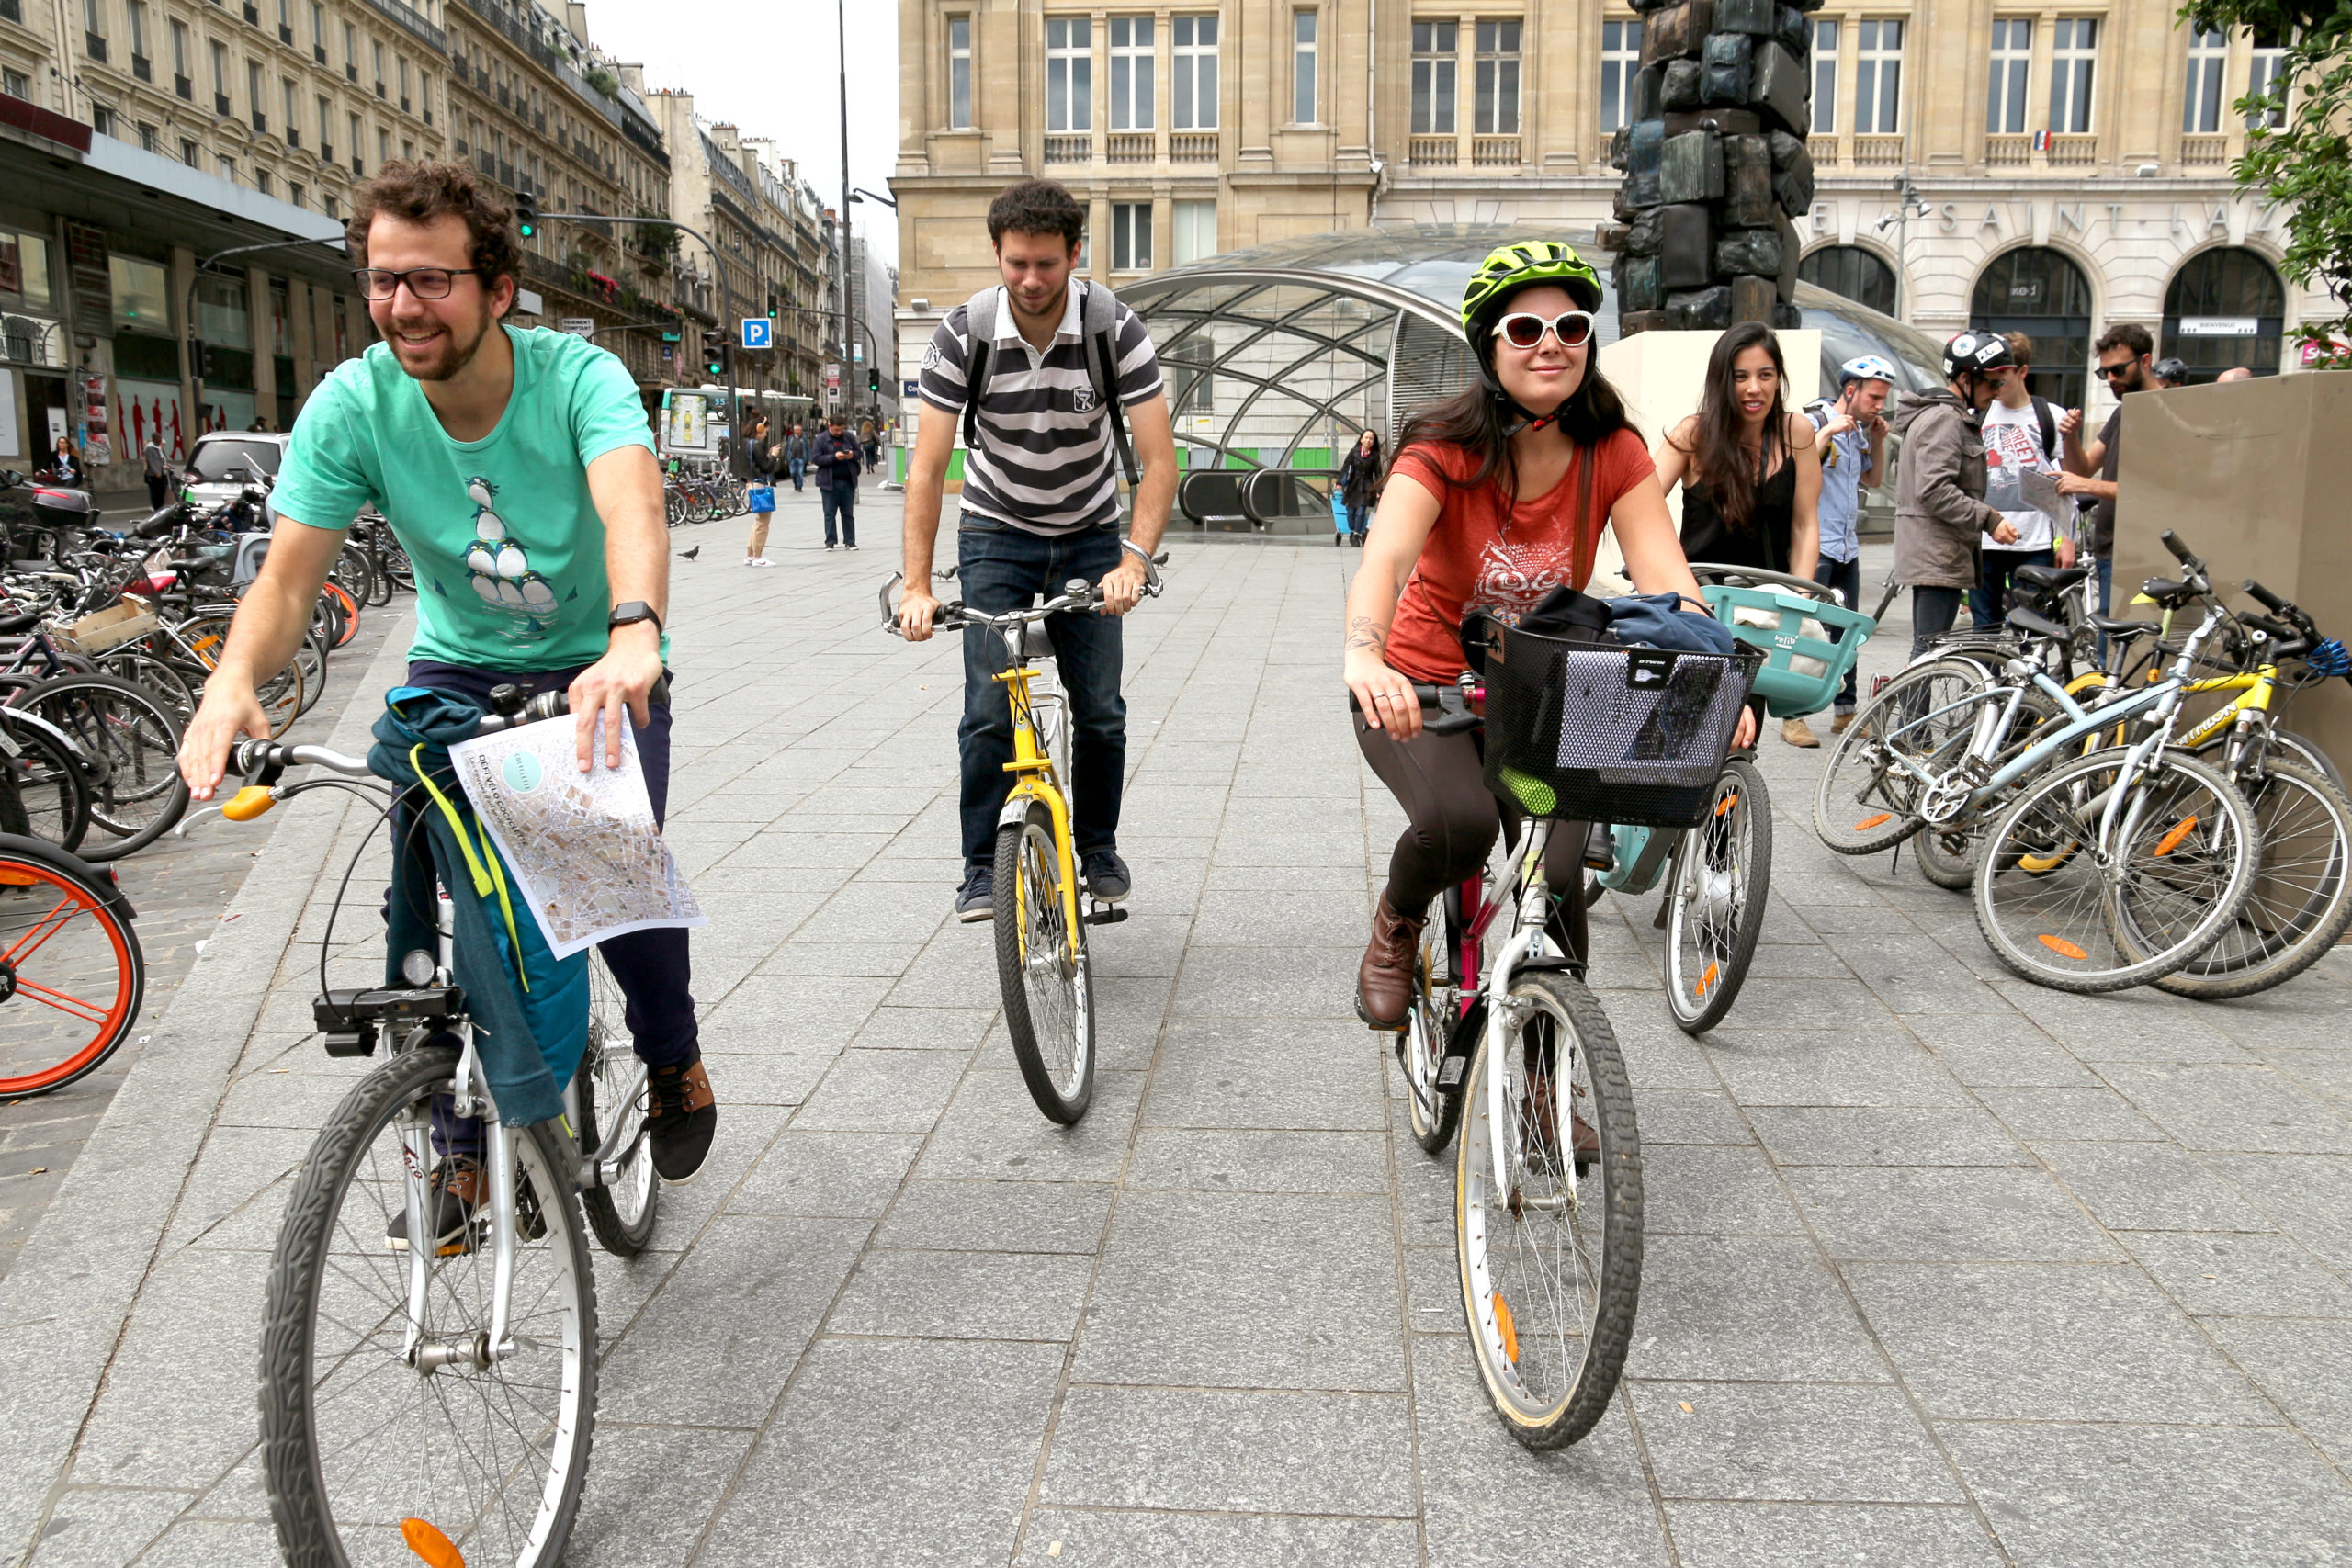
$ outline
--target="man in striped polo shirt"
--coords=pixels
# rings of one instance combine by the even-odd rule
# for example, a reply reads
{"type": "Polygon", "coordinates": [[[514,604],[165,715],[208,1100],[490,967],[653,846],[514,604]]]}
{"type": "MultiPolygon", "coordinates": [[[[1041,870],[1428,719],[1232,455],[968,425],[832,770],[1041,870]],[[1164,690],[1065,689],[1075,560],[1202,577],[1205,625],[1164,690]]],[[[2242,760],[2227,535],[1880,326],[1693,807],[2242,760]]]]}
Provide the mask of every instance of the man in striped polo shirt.
{"type": "MultiPolygon", "coordinates": [[[[957,527],[958,585],[966,604],[990,614],[1030,605],[1077,577],[1101,582],[1102,615],[1053,616],[1046,624],[1070,706],[1075,842],[1088,892],[1106,903],[1126,897],[1131,875],[1115,850],[1125,742],[1120,620],[1142,594],[1145,558],[1158,547],[1176,492],[1173,434],[1155,351],[1142,322],[1123,304],[1113,313],[1109,372],[1143,472],[1135,492],[1131,541],[1122,541],[1111,411],[1096,389],[1083,328],[1085,282],[1074,280],[1085,213],[1061,185],[1026,180],[1001,193],[988,215],[1002,284],[947,313],[923,358],[918,389],[931,414],[920,421],[905,498],[905,587],[899,621],[910,641],[928,639],[939,602],[932,592],[932,570],[944,477],[967,400],[977,398],[957,527]],[[969,388],[974,305],[994,319],[986,354],[986,387],[969,388]]],[[[993,678],[1000,658],[981,629],[965,632],[965,712],[959,729],[964,877],[955,906],[963,921],[991,919],[996,821],[1011,788],[1012,731],[1008,705],[993,678]]]]}

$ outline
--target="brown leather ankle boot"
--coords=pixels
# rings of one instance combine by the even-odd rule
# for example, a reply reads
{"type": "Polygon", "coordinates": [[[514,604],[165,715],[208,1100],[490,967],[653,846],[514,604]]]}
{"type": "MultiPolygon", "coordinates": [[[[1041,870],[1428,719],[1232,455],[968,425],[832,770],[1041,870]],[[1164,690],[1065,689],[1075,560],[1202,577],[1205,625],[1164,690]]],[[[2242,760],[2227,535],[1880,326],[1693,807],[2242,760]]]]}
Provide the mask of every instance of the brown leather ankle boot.
{"type": "Polygon", "coordinates": [[[1371,938],[1359,970],[1358,1013],[1373,1029],[1394,1030],[1404,1028],[1415,992],[1416,960],[1426,916],[1404,917],[1393,908],[1383,893],[1375,912],[1371,938]]]}

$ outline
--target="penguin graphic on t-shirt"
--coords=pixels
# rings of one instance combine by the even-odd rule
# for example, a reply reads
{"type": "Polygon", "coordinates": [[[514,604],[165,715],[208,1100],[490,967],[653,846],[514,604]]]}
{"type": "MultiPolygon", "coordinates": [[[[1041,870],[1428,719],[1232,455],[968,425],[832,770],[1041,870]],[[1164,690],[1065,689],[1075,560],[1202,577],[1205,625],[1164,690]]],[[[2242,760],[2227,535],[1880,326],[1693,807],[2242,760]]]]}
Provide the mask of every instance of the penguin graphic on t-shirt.
{"type": "Polygon", "coordinates": [[[476,539],[465,551],[471,584],[485,603],[528,616],[529,627],[517,629],[526,640],[544,635],[556,612],[555,595],[548,581],[532,570],[525,548],[508,534],[505,523],[492,505],[498,488],[485,477],[476,475],[466,481],[468,494],[476,504],[475,524],[476,539]]]}

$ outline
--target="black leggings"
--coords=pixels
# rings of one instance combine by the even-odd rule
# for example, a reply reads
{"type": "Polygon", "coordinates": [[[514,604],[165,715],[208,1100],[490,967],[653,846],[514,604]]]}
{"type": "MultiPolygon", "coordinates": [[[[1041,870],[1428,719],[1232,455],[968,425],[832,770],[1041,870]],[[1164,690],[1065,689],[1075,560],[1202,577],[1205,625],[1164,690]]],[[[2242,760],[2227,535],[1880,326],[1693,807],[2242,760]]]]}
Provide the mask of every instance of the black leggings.
{"type": "MultiPolygon", "coordinates": [[[[1515,845],[1522,818],[1486,788],[1481,747],[1476,732],[1442,736],[1422,733],[1408,743],[1398,743],[1386,729],[1372,729],[1357,715],[1353,719],[1359,746],[1369,764],[1404,807],[1410,823],[1392,851],[1385,897],[1392,909],[1409,918],[1422,914],[1436,895],[1476,875],[1485,864],[1499,832],[1515,845]]],[[[1580,961],[1588,954],[1587,920],[1581,892],[1581,865],[1589,830],[1585,822],[1555,822],[1544,863],[1546,877],[1555,895],[1551,934],[1580,961]]]]}

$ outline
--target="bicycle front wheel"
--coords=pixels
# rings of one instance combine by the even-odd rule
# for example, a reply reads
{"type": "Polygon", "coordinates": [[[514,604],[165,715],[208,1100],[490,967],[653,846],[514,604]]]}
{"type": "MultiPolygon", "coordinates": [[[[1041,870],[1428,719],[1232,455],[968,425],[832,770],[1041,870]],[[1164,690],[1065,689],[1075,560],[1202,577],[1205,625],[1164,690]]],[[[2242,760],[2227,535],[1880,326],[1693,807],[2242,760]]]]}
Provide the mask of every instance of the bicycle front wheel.
{"type": "Polygon", "coordinates": [[[2122,989],[2170,975],[2210,947],[2228,928],[2251,890],[2256,828],[2242,795],[2221,773],[2171,751],[2126,776],[2120,752],[2103,750],[2056,766],[2021,792],[1986,830],[1974,887],[1976,921],[1996,957],[2019,976],[2057,989],[2086,994],[2122,989]],[[2111,838],[2106,826],[2110,801],[2120,791],[2111,838]]]}
{"type": "Polygon", "coordinates": [[[1916,807],[1921,782],[1905,764],[1923,768],[1932,776],[1957,763],[1970,736],[1978,710],[1967,696],[1983,684],[1983,669],[1972,661],[1947,660],[1907,670],[1889,682],[1834,742],[1816,789],[1814,816],[1816,833],[1826,846],[1841,854],[1864,855],[1893,847],[1923,826],[1916,807]]]}
{"type": "Polygon", "coordinates": [[[1715,783],[1704,819],[1685,835],[1666,894],[1666,973],[1668,1010],[1679,1028],[1694,1036],[1712,1028],[1728,1013],[1743,984],[1759,938],[1768,899],[1772,845],[1770,802],[1761,773],[1751,761],[1729,761],[1715,783]]]}
{"type": "Polygon", "coordinates": [[[1091,1100],[1096,1061],[1092,1047],[1093,1001],[1084,923],[1070,927],[1064,908],[1062,879],[1050,813],[1043,803],[1033,801],[1023,820],[999,829],[994,876],[996,957],[1007,1028],[1024,1082],[1040,1111],[1056,1123],[1071,1124],[1082,1117],[1091,1100]]]}
{"type": "Polygon", "coordinates": [[[582,1191],[582,1207],[596,1239],[610,1255],[634,1257],[647,1247],[657,1224],[660,1185],[652,1167],[650,1141],[641,1135],[646,1119],[646,1072],[635,1053],[625,1018],[626,1000],[599,952],[591,949],[589,976],[591,992],[588,1036],[578,1079],[581,1106],[581,1157],[592,1156],[616,1125],[621,1131],[619,1179],[582,1191]]]}
{"type": "Polygon", "coordinates": [[[1520,974],[1510,990],[1516,1015],[1481,1046],[1464,1082],[1456,1173],[1457,1252],[1469,1337],[1487,1390],[1507,1431],[1531,1450],[1573,1444],[1593,1428],[1614,1393],[1629,1347],[1637,1303],[1643,1247],[1642,1160],[1630,1087],[1608,1019],[1582,984],[1559,970],[1520,974]]]}
{"type": "Polygon", "coordinates": [[[324,1125],[294,1184],[270,1266],[261,1362],[261,1431],[269,1504],[283,1557],[294,1568],[409,1562],[401,1522],[419,1517],[450,1538],[474,1565],[549,1568],[561,1562],[578,1508],[593,1438],[597,1375],[595,1302],[584,1225],[573,1186],[570,1145],[544,1123],[515,1133],[516,1226],[511,1293],[513,1354],[484,1364],[495,1266],[487,1205],[458,1204],[463,1241],[438,1248],[388,1246],[395,1221],[434,1213],[436,1194],[427,1183],[457,1130],[445,1110],[458,1053],[434,1045],[396,1055],[355,1087],[324,1125]]]}
{"type": "Polygon", "coordinates": [[[130,920],[102,884],[52,863],[50,858],[0,845],[0,1099],[50,1092],[96,1071],[119,1046],[139,1016],[143,998],[143,953],[130,920]]]}
{"type": "Polygon", "coordinates": [[[2154,985],[2170,994],[2201,999],[2221,999],[2257,994],[2301,974],[2335,946],[2352,922],[2352,803],[2324,776],[2299,765],[2272,757],[2255,773],[2240,775],[2239,785],[2252,810],[2258,837],[2257,863],[2247,901],[2212,946],[2154,985]]]}

